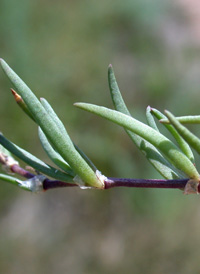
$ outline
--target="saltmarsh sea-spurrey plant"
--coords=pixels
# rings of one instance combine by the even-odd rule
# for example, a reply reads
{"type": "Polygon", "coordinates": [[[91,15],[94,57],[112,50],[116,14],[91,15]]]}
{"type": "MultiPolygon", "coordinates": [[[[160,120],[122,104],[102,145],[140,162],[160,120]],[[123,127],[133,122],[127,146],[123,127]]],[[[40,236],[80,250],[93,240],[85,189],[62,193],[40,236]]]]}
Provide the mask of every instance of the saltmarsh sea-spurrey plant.
{"type": "Polygon", "coordinates": [[[11,90],[18,105],[38,126],[38,135],[43,148],[53,163],[56,168],[44,162],[10,141],[0,131],[0,161],[3,173],[0,173],[0,180],[16,185],[21,188],[32,192],[36,192],[61,187],[73,187],[103,189],[109,189],[115,187],[167,188],[182,189],[185,194],[196,193],[200,193],[199,174],[196,167],[192,149],[196,150],[200,155],[200,139],[187,129],[183,124],[186,123],[200,123],[200,116],[190,116],[176,117],[167,110],[164,115],[156,109],[148,106],[146,110],[147,125],[141,122],[132,117],[125,104],[119,89],[111,64],[108,69],[108,79],[111,97],[114,105],[115,110],[109,109],[105,107],[86,103],[75,103],[74,105],[79,108],[88,111],[104,118],[124,128],[124,129],[134,143],[141,151],[153,166],[165,179],[147,179],[117,178],[107,177],[100,172],[92,162],[71,139],[62,123],[47,100],[43,98],[39,100],[30,89],[14,71],[9,66],[3,59],[0,59],[0,63],[3,70],[12,83],[13,87],[11,90]],[[173,136],[177,143],[175,144],[160,132],[155,122],[155,118],[159,120],[168,130],[173,136]],[[32,167],[33,172],[20,166],[15,157],[20,159],[28,165],[32,167]],[[25,179],[17,179],[16,174],[25,179]]]}

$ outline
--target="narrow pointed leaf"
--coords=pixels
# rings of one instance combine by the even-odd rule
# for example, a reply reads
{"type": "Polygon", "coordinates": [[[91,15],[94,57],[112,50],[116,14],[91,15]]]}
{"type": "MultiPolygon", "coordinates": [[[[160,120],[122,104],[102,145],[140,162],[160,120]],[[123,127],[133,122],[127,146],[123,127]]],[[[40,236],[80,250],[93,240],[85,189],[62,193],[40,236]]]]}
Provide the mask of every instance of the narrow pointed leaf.
{"type": "Polygon", "coordinates": [[[199,176],[198,172],[195,167],[189,159],[179,150],[177,146],[170,141],[170,140],[160,133],[150,127],[135,119],[129,116],[114,110],[103,107],[90,104],[82,103],[76,103],[75,106],[88,111],[96,114],[132,131],[152,144],[160,150],[168,159],[175,167],[181,170],[190,178],[199,180],[199,176]]]}
{"type": "Polygon", "coordinates": [[[98,169],[97,168],[88,156],[75,144],[73,142],[75,149],[76,147],[77,152],[79,152],[79,153],[82,157],[92,169],[95,173],[98,169]]]}
{"type": "MultiPolygon", "coordinates": [[[[169,131],[173,136],[177,142],[180,148],[186,156],[190,159],[192,163],[195,163],[195,161],[193,153],[190,147],[186,141],[181,136],[178,132],[172,125],[168,124],[164,124],[164,125],[169,131]]],[[[159,120],[162,119],[166,119],[167,117],[155,108],[151,108],[151,111],[154,116],[159,120]]]]}
{"type": "Polygon", "coordinates": [[[70,167],[64,159],[55,151],[51,145],[43,132],[39,126],[38,131],[39,139],[40,139],[42,146],[45,151],[49,157],[56,165],[62,169],[67,173],[72,176],[76,176],[75,175],[70,167]]]}
{"type": "Polygon", "coordinates": [[[114,72],[112,65],[109,65],[108,70],[108,80],[111,97],[115,108],[119,111],[127,115],[131,116],[131,115],[122,97],[120,90],[118,86],[114,72]]]}
{"type": "Polygon", "coordinates": [[[39,175],[37,175],[34,177],[25,181],[20,180],[14,177],[3,174],[0,174],[0,180],[7,182],[11,184],[19,187],[24,190],[31,192],[37,192],[43,190],[43,186],[38,184],[37,182],[39,179],[39,177],[46,177],[39,175]]]}
{"type": "Polygon", "coordinates": [[[19,185],[23,182],[22,181],[14,177],[8,175],[2,174],[0,172],[0,180],[11,183],[12,184],[17,186],[21,186],[19,185]]]}
{"type": "Polygon", "coordinates": [[[11,91],[15,99],[15,100],[20,107],[29,117],[30,118],[34,121],[35,121],[33,116],[29,110],[27,106],[22,98],[15,90],[11,89],[11,91]]]}
{"type": "Polygon", "coordinates": [[[69,139],[69,136],[65,127],[62,122],[59,118],[50,104],[45,98],[40,98],[40,101],[42,105],[48,114],[55,123],[57,127],[58,127],[62,134],[67,135],[69,139]]]}
{"type": "Polygon", "coordinates": [[[176,129],[182,137],[186,140],[188,144],[192,147],[200,154],[200,139],[191,132],[184,126],[179,122],[173,114],[168,111],[165,111],[166,116],[167,116],[171,123],[176,129]]]}
{"type": "MultiPolygon", "coordinates": [[[[40,98],[40,100],[43,106],[51,117],[56,123],[56,124],[63,135],[68,134],[65,127],[62,122],[57,115],[47,100],[43,98],[40,98]]],[[[88,164],[93,170],[94,171],[98,170],[97,169],[95,165],[93,163],[88,157],[77,145],[73,143],[73,144],[75,148],[79,153],[82,157],[88,164]]]]}
{"type": "Polygon", "coordinates": [[[8,65],[3,59],[0,59],[0,63],[4,71],[17,90],[17,91],[24,101],[37,123],[41,128],[50,142],[56,149],[57,151],[72,168],[77,175],[88,185],[99,188],[103,188],[103,183],[99,180],[94,172],[91,168],[75,149],[73,144],[71,140],[67,134],[63,135],[58,129],[57,125],[50,117],[45,109],[37,98],[30,89],[20,78],[8,65]]]}
{"type": "Polygon", "coordinates": [[[14,155],[38,171],[41,172],[46,175],[56,179],[62,180],[68,182],[72,182],[73,178],[73,177],[64,173],[59,170],[56,169],[45,163],[30,153],[19,147],[7,139],[0,133],[0,144],[4,147],[14,155]]]}
{"type": "MultiPolygon", "coordinates": [[[[53,149],[51,145],[48,141],[45,135],[39,126],[39,138],[45,151],[53,162],[59,167],[72,176],[76,176],[75,175],[72,170],[69,166],[59,154],[53,149]]],[[[13,89],[11,89],[12,93],[14,96],[17,103],[24,112],[35,122],[34,118],[31,113],[27,107],[27,106],[20,95],[16,93],[13,89]]]]}
{"type": "MultiPolygon", "coordinates": [[[[195,116],[189,115],[191,116],[184,116],[176,117],[176,118],[180,123],[185,124],[200,124],[200,115],[193,115],[195,116]]],[[[168,119],[164,118],[160,120],[160,122],[165,124],[169,124],[171,122],[168,119]]]]}
{"type": "MultiPolygon", "coordinates": [[[[69,166],[64,160],[52,147],[48,141],[44,133],[43,132],[39,126],[39,138],[45,151],[53,162],[59,167],[72,176],[75,176],[75,174],[74,174],[69,166]]],[[[12,93],[14,96],[17,103],[24,112],[35,122],[34,118],[20,95],[16,93],[13,89],[11,89],[12,93]]]]}
{"type": "MultiPolygon", "coordinates": [[[[139,136],[130,131],[126,129],[125,130],[133,142],[141,151],[145,156],[147,159],[154,167],[164,178],[169,179],[179,178],[183,177],[180,171],[176,170],[172,165],[171,163],[166,160],[154,146],[139,136]]],[[[108,79],[111,97],[115,108],[118,111],[128,115],[131,116],[131,115],[123,99],[116,80],[112,66],[113,65],[109,65],[108,72],[108,79]]]]}
{"type": "Polygon", "coordinates": [[[158,127],[157,126],[153,116],[151,112],[151,108],[149,105],[146,110],[146,116],[148,125],[157,131],[159,131],[158,127]]]}
{"type": "MultiPolygon", "coordinates": [[[[54,150],[43,132],[39,126],[39,138],[45,151],[53,162],[59,167],[69,174],[73,176],[75,176],[75,175],[72,170],[69,166],[59,154],[54,150]]],[[[11,89],[12,93],[14,96],[17,103],[24,112],[35,122],[34,118],[31,113],[27,107],[27,106],[20,95],[16,93],[13,89],[11,89]]]]}

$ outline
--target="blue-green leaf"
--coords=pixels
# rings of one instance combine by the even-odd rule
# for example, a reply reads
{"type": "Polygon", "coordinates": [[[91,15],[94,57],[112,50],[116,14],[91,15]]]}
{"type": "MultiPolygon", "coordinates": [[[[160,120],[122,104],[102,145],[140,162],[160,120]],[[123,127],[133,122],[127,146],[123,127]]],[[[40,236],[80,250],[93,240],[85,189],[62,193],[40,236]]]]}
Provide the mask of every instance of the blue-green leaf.
{"type": "Polygon", "coordinates": [[[79,176],[86,185],[88,185],[99,188],[103,188],[103,183],[98,179],[95,173],[77,151],[74,146],[68,134],[63,135],[56,124],[52,119],[40,102],[30,89],[20,78],[8,65],[3,59],[0,59],[0,63],[4,71],[17,90],[19,94],[22,98],[30,111],[34,119],[41,128],[44,133],[50,142],[59,154],[63,157],[65,161],[69,163],[74,172],[79,176]]]}
{"type": "Polygon", "coordinates": [[[76,103],[75,106],[88,111],[96,114],[130,130],[137,134],[152,144],[160,150],[168,159],[174,166],[182,171],[190,178],[197,180],[199,179],[199,174],[195,167],[185,154],[182,153],[175,144],[173,144],[170,140],[160,133],[150,127],[135,119],[129,116],[114,110],[111,110],[107,108],[90,104],[82,103],[76,103]]]}
{"type": "MultiPolygon", "coordinates": [[[[195,161],[194,156],[192,151],[190,147],[186,141],[181,136],[173,126],[169,124],[164,124],[164,125],[173,136],[177,142],[180,148],[183,152],[191,161],[194,165],[195,161]]],[[[155,108],[151,108],[151,111],[154,116],[159,120],[162,119],[166,119],[167,117],[155,108]]]]}
{"type": "MultiPolygon", "coordinates": [[[[167,179],[172,179],[179,178],[183,177],[180,171],[176,170],[172,165],[172,164],[165,159],[156,148],[156,147],[151,144],[142,138],[131,131],[125,129],[130,138],[133,142],[141,151],[146,157],[147,159],[162,176],[167,179]]],[[[108,79],[111,97],[115,108],[118,111],[128,115],[131,116],[131,115],[123,99],[116,80],[112,66],[111,64],[108,69],[108,79]]]]}
{"type": "Polygon", "coordinates": [[[49,157],[56,165],[62,169],[67,173],[72,176],[76,176],[75,175],[70,167],[64,159],[55,151],[51,145],[43,132],[39,126],[38,131],[39,139],[40,139],[42,146],[45,151],[49,157]]]}
{"type": "MultiPolygon", "coordinates": [[[[62,122],[57,115],[47,100],[43,98],[40,99],[40,100],[43,106],[51,117],[53,121],[55,121],[60,131],[63,135],[67,134],[66,128],[64,126],[62,122]]],[[[73,143],[73,144],[75,148],[79,153],[82,157],[93,170],[94,171],[98,170],[97,169],[95,165],[93,163],[88,157],[77,145],[73,143]]]]}
{"type": "Polygon", "coordinates": [[[146,117],[148,125],[157,131],[159,131],[158,127],[157,126],[153,116],[151,112],[151,108],[149,105],[146,110],[146,117]]]}
{"type": "Polygon", "coordinates": [[[167,117],[171,123],[176,129],[182,137],[186,140],[188,144],[192,147],[200,154],[200,139],[191,132],[184,126],[179,122],[173,114],[168,111],[165,111],[165,113],[167,117]]]}
{"type": "Polygon", "coordinates": [[[38,171],[51,177],[56,179],[61,180],[68,182],[72,182],[73,178],[73,177],[64,173],[59,170],[56,169],[45,163],[30,153],[19,147],[7,139],[0,133],[0,144],[8,150],[14,155],[32,167],[38,171]]]}
{"type": "MultiPolygon", "coordinates": [[[[187,115],[189,116],[184,116],[176,117],[176,118],[180,123],[185,124],[200,124],[200,115],[187,115]]],[[[164,118],[159,121],[164,124],[168,124],[171,122],[168,119],[164,118]]]]}

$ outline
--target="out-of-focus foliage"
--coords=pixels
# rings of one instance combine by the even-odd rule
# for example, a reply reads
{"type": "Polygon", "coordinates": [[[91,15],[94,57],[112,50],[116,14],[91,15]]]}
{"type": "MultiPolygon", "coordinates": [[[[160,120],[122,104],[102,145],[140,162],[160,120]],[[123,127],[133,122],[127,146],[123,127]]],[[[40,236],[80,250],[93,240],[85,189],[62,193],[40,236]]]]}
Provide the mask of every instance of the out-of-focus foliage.
{"type": "MultiPolygon", "coordinates": [[[[29,1],[0,0],[0,54],[34,91],[39,96],[47,98],[63,121],[73,139],[90,157],[101,171],[108,176],[147,178],[158,178],[159,176],[131,143],[123,131],[111,124],[95,116],[80,111],[71,105],[78,100],[112,107],[108,89],[107,76],[107,67],[109,63],[113,64],[121,91],[134,117],[144,120],[147,104],[162,110],[166,108],[178,115],[199,114],[200,63],[198,45],[189,30],[187,18],[177,2],[156,0],[88,1],[29,1]]],[[[87,191],[71,189],[50,191],[42,195],[33,195],[19,191],[11,186],[1,183],[0,196],[0,273],[123,273],[195,273],[199,270],[198,257],[200,244],[198,239],[200,222],[198,216],[199,196],[184,196],[178,191],[157,190],[121,189],[106,191],[87,191]]],[[[45,156],[39,143],[36,126],[22,112],[16,105],[9,90],[11,86],[4,75],[0,72],[0,129],[6,137],[45,160],[45,156]]]]}

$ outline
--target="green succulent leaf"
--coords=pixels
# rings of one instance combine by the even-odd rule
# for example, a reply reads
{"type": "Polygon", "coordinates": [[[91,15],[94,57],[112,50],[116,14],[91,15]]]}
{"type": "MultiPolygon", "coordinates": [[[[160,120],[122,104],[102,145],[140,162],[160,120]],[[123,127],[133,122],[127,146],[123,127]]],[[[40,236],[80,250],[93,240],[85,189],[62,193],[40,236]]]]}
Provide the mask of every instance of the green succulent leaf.
{"type": "Polygon", "coordinates": [[[88,185],[99,188],[103,188],[103,183],[98,179],[95,173],[87,163],[76,150],[68,134],[62,134],[59,129],[55,121],[54,122],[48,113],[37,98],[30,89],[20,78],[8,65],[3,59],[0,59],[0,63],[4,71],[17,90],[17,91],[24,101],[35,120],[42,130],[50,142],[56,150],[71,167],[75,173],[79,176],[86,185],[88,185]]]}
{"type": "Polygon", "coordinates": [[[111,64],[110,64],[108,68],[108,81],[109,85],[110,93],[115,109],[127,115],[131,116],[131,115],[124,101],[122,96],[117,82],[116,79],[114,72],[114,70],[111,64]]]}
{"type": "Polygon", "coordinates": [[[181,136],[185,139],[188,144],[192,147],[200,154],[200,139],[191,132],[184,126],[179,122],[173,114],[168,111],[165,111],[165,113],[167,117],[171,123],[176,129],[181,136]]]}
{"type": "Polygon", "coordinates": [[[41,175],[37,175],[32,178],[28,179],[24,181],[23,181],[11,176],[3,174],[0,173],[0,180],[7,182],[11,184],[19,187],[24,190],[31,192],[37,192],[43,190],[43,188],[42,181],[43,181],[45,177],[41,175]]]}
{"type": "MultiPolygon", "coordinates": [[[[65,127],[62,122],[57,115],[47,100],[43,98],[40,98],[40,100],[43,106],[51,117],[56,123],[60,131],[63,135],[67,134],[67,132],[65,127]]],[[[97,169],[95,165],[93,163],[88,157],[77,145],[73,143],[73,144],[75,148],[82,157],[93,170],[94,171],[98,170],[97,169]]]]}
{"type": "Polygon", "coordinates": [[[56,125],[61,133],[65,135],[69,138],[69,136],[66,129],[63,124],[61,120],[59,118],[50,104],[45,98],[40,98],[40,101],[42,105],[52,120],[56,125]]]}
{"type": "MultiPolygon", "coordinates": [[[[185,124],[199,124],[200,122],[200,115],[193,115],[195,116],[189,115],[191,116],[184,116],[176,117],[176,118],[180,123],[185,124]]],[[[168,124],[171,122],[168,119],[164,118],[159,121],[164,124],[168,124]]]]}
{"type": "Polygon", "coordinates": [[[40,141],[44,150],[52,161],[59,167],[64,171],[70,175],[74,177],[75,175],[70,167],[66,161],[55,151],[51,145],[43,132],[39,126],[38,131],[38,133],[40,141]]]}
{"type": "MultiPolygon", "coordinates": [[[[41,141],[42,146],[49,157],[55,164],[69,174],[74,177],[75,175],[70,167],[58,153],[54,150],[43,132],[39,126],[38,132],[40,141],[41,141]]],[[[11,90],[17,103],[24,112],[35,122],[34,117],[33,117],[24,101],[19,94],[17,94],[12,88],[11,90]]]]}
{"type": "Polygon", "coordinates": [[[18,94],[17,93],[15,90],[11,89],[13,95],[15,99],[15,100],[19,106],[24,112],[24,113],[28,114],[26,115],[30,117],[28,118],[30,118],[35,122],[33,115],[32,115],[24,101],[20,95],[18,94]]]}
{"type": "Polygon", "coordinates": [[[146,117],[148,125],[154,129],[159,132],[159,130],[157,126],[153,116],[151,112],[151,108],[149,105],[146,110],[146,117]]]}
{"type": "Polygon", "coordinates": [[[45,163],[30,153],[19,147],[4,137],[2,133],[0,133],[0,144],[4,147],[14,155],[38,171],[51,177],[60,180],[62,180],[66,182],[72,182],[73,178],[72,176],[66,174],[61,171],[56,169],[45,163]]]}
{"type": "MultiPolygon", "coordinates": [[[[156,147],[151,144],[139,136],[135,134],[131,131],[125,128],[125,130],[133,142],[141,151],[146,157],[147,159],[162,176],[167,179],[172,179],[179,178],[183,177],[183,176],[180,171],[176,170],[172,165],[172,164],[165,159],[156,148],[156,147]]],[[[109,65],[108,72],[108,79],[111,97],[115,108],[118,111],[128,115],[131,116],[131,115],[123,99],[119,88],[117,83],[112,65],[109,65]]],[[[150,112],[148,108],[148,117],[149,115],[150,116],[150,112]]],[[[150,121],[150,117],[149,117],[149,121],[150,121]]],[[[152,122],[152,117],[151,120],[152,122]]]]}
{"type": "Polygon", "coordinates": [[[199,180],[199,176],[198,172],[195,167],[185,154],[182,153],[176,145],[163,135],[150,127],[135,119],[129,116],[114,110],[109,109],[104,107],[85,103],[76,103],[75,106],[93,113],[98,115],[119,125],[126,128],[131,131],[143,138],[152,144],[163,153],[174,166],[182,171],[190,178],[197,180],[199,180]]]}
{"type": "Polygon", "coordinates": [[[10,183],[17,186],[21,186],[19,185],[23,182],[22,181],[14,177],[0,173],[0,180],[10,183]]]}
{"type": "MultiPolygon", "coordinates": [[[[183,153],[190,159],[192,163],[195,163],[195,161],[193,153],[190,147],[186,141],[181,136],[179,133],[172,125],[168,124],[164,124],[164,125],[172,135],[174,137],[183,153]]],[[[162,119],[166,119],[167,117],[155,108],[151,108],[151,111],[154,116],[159,120],[162,119]]]]}

